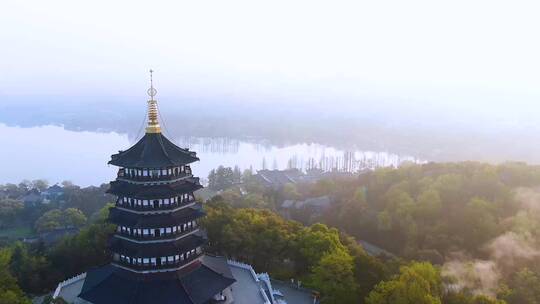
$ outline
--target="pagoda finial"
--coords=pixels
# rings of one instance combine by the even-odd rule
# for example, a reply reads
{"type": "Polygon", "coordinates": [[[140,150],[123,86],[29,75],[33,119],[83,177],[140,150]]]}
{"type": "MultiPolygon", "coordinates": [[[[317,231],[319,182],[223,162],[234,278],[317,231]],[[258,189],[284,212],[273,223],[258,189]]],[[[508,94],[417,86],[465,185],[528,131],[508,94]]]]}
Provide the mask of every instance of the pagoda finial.
{"type": "Polygon", "coordinates": [[[153,74],[154,70],[150,69],[150,87],[147,92],[150,97],[150,100],[148,100],[148,125],[146,129],[146,133],[160,133],[161,131],[158,118],[158,111],[157,102],[154,98],[158,91],[153,87],[153,74]]]}

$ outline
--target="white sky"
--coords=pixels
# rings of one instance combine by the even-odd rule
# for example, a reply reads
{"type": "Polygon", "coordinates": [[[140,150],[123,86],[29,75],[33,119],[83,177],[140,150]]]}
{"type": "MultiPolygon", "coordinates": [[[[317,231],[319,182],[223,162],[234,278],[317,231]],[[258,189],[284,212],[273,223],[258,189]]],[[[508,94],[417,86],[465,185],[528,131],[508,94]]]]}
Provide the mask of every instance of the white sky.
{"type": "Polygon", "coordinates": [[[1,0],[0,5],[0,95],[24,94],[33,95],[120,95],[139,96],[147,87],[147,69],[155,69],[159,94],[199,96],[226,96],[252,102],[259,100],[294,102],[316,102],[319,96],[334,96],[344,102],[358,102],[367,98],[397,98],[417,104],[452,104],[457,108],[468,109],[474,103],[485,107],[495,106],[503,111],[517,105],[539,115],[540,76],[540,1],[455,1],[383,1],[256,1],[107,1],[1,0]]]}

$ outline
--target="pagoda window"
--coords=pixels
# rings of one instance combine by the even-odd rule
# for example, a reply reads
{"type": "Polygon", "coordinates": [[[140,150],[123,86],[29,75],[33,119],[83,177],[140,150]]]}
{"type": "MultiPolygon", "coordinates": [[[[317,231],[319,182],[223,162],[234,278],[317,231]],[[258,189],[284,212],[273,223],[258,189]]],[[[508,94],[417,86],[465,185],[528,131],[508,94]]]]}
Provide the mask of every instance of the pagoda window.
{"type": "Polygon", "coordinates": [[[203,251],[202,250],[201,247],[197,247],[196,249],[196,253],[199,254],[203,251]]]}
{"type": "Polygon", "coordinates": [[[154,200],[153,202],[153,206],[154,208],[158,208],[159,206],[159,200],[154,200]]]}
{"type": "Polygon", "coordinates": [[[168,234],[172,233],[172,228],[169,227],[165,229],[165,232],[168,234]]]}
{"type": "Polygon", "coordinates": [[[177,231],[177,226],[174,226],[172,229],[173,233],[176,233],[177,231]]]}
{"type": "Polygon", "coordinates": [[[148,229],[143,229],[143,235],[145,235],[145,236],[150,234],[148,229]]]}
{"type": "Polygon", "coordinates": [[[155,266],[156,264],[156,258],[150,258],[150,260],[151,264],[155,266]]]}
{"type": "Polygon", "coordinates": [[[161,235],[161,231],[158,227],[158,229],[154,229],[154,236],[159,237],[161,235]]]}

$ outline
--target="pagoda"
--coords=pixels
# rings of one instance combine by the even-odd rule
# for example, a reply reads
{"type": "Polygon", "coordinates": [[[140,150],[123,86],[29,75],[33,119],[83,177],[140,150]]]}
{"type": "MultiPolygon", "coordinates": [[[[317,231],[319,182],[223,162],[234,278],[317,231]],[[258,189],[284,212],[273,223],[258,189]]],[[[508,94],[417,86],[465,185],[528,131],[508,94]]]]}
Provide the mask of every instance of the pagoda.
{"type": "Polygon", "coordinates": [[[104,304],[143,304],[147,303],[182,304],[231,303],[229,288],[235,281],[226,259],[205,255],[204,248],[207,238],[199,223],[204,214],[201,203],[195,201],[194,192],[202,187],[198,178],[193,176],[190,164],[199,160],[194,152],[178,147],[162,134],[159,121],[158,104],[155,98],[157,92],[152,84],[152,70],[150,83],[146,134],[131,148],[113,155],[108,163],[119,168],[116,180],[111,182],[109,192],[117,197],[115,206],[110,210],[109,221],[117,225],[116,229],[109,242],[109,248],[112,253],[112,260],[111,264],[88,271],[78,297],[85,303],[104,304]]]}

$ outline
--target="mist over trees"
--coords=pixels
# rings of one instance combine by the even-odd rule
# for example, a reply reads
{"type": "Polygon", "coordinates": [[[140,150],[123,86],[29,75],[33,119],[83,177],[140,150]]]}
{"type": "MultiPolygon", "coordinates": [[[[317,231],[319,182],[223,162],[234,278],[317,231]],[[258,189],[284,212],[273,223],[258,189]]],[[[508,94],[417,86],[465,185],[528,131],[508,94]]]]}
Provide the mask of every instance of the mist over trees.
{"type": "MultiPolygon", "coordinates": [[[[401,108],[397,102],[392,106],[383,104],[382,108],[376,108],[377,102],[363,101],[368,106],[357,108],[352,104],[337,107],[333,100],[326,100],[322,105],[298,108],[291,104],[257,103],[253,104],[236,102],[218,103],[211,101],[206,103],[182,100],[182,110],[163,113],[168,132],[174,137],[222,137],[261,142],[281,146],[297,143],[319,143],[343,149],[355,149],[377,151],[387,151],[433,161],[462,161],[466,160],[493,161],[519,160],[540,164],[540,148],[533,143],[540,142],[540,130],[533,120],[519,124],[513,123],[512,116],[507,123],[491,124],[492,116],[472,115],[468,117],[461,113],[459,122],[438,110],[401,108]]],[[[145,117],[144,108],[133,107],[134,101],[123,98],[107,104],[107,111],[96,113],[95,108],[103,108],[91,100],[82,99],[75,103],[59,99],[50,101],[47,107],[37,107],[38,102],[26,100],[17,100],[0,105],[0,123],[19,126],[63,125],[67,130],[82,131],[111,131],[128,134],[132,139],[140,133],[141,120],[145,117]]],[[[266,165],[271,169],[271,162],[266,165]]]]}

